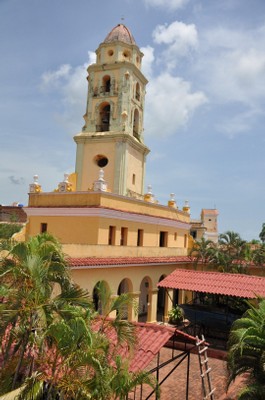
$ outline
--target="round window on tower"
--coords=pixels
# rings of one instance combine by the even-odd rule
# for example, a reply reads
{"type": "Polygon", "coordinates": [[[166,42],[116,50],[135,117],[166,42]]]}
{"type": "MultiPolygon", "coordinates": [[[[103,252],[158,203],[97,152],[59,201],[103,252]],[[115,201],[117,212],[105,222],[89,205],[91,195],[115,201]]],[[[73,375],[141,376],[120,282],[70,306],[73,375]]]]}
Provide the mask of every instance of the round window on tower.
{"type": "Polygon", "coordinates": [[[108,49],[108,54],[109,56],[113,56],[114,52],[111,48],[109,51],[108,49]]]}
{"type": "Polygon", "coordinates": [[[94,159],[94,161],[98,167],[103,168],[108,164],[108,158],[106,156],[102,155],[98,154],[100,155],[97,155],[94,159]]]}
{"type": "Polygon", "coordinates": [[[124,58],[129,59],[130,57],[130,52],[126,50],[123,52],[123,54],[124,58]]]}

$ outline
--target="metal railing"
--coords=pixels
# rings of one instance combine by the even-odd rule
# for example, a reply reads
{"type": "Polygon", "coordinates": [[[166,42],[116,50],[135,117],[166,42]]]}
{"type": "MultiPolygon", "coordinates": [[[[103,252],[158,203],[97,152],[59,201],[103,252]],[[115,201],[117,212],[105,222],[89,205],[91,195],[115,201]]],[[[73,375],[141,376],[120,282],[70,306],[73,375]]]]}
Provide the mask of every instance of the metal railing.
{"type": "Polygon", "coordinates": [[[109,124],[99,124],[101,125],[96,125],[96,132],[102,132],[109,131],[109,124]]]}

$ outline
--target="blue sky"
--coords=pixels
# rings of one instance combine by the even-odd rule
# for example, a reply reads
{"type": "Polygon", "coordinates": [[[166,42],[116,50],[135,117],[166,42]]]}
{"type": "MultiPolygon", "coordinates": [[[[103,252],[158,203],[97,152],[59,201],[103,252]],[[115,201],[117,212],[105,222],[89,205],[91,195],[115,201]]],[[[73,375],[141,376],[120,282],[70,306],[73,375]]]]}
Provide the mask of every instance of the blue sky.
{"type": "Polygon", "coordinates": [[[145,114],[145,142],[152,149],[147,161],[146,187],[151,183],[156,200],[165,205],[171,192],[175,193],[178,205],[182,207],[185,200],[189,200],[192,218],[198,218],[202,208],[219,208],[219,231],[235,230],[245,239],[257,238],[265,218],[265,187],[264,183],[265,161],[265,0],[257,0],[105,0],[0,0],[0,204],[27,203],[28,186],[33,180],[33,175],[38,174],[44,191],[52,191],[62,179],[65,172],[73,172],[75,167],[75,144],[72,137],[82,129],[87,90],[86,66],[94,60],[94,52],[112,28],[121,22],[122,16],[144,54],[143,71],[149,81],[147,88],[145,114]]]}

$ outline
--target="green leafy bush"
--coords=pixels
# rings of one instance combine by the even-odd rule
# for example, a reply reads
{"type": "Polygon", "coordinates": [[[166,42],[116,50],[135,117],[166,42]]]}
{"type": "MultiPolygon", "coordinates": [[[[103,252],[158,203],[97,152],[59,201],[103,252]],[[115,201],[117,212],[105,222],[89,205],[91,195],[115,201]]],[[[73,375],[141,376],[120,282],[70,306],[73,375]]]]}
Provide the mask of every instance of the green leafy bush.
{"type": "Polygon", "coordinates": [[[20,231],[22,227],[22,225],[20,224],[13,224],[15,223],[10,224],[6,223],[1,223],[0,226],[0,239],[7,239],[11,238],[13,234],[20,231]]]}
{"type": "Polygon", "coordinates": [[[184,318],[184,313],[182,308],[177,305],[174,307],[168,312],[169,322],[173,324],[177,324],[182,322],[184,318]]]}

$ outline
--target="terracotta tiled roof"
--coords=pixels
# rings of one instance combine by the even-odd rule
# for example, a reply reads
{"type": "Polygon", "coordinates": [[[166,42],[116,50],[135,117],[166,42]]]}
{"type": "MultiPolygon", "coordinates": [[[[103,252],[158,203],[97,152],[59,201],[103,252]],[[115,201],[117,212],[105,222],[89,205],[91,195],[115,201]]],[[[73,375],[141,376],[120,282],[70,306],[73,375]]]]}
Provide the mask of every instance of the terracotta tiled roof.
{"type": "Polygon", "coordinates": [[[246,298],[255,298],[257,295],[265,297],[265,278],[251,275],[222,273],[218,272],[208,272],[189,270],[181,269],[177,269],[157,284],[160,287],[171,288],[210,293],[228,295],[246,298]]]}
{"type": "MultiPolygon", "coordinates": [[[[194,343],[195,345],[196,340],[195,338],[171,327],[163,325],[140,323],[135,323],[136,327],[137,345],[131,359],[130,358],[128,347],[124,345],[119,347],[118,353],[123,358],[130,359],[130,371],[135,372],[146,368],[154,357],[167,342],[175,334],[190,343],[194,343]]],[[[117,337],[114,329],[110,326],[104,330],[110,340],[111,344],[116,348],[117,341],[117,337]]],[[[100,329],[101,321],[99,318],[98,324],[94,325],[94,330],[100,329]]]]}
{"type": "Polygon", "coordinates": [[[116,266],[119,267],[124,266],[141,265],[145,265],[152,264],[150,265],[158,264],[156,265],[165,264],[176,264],[189,263],[194,262],[192,258],[188,256],[175,256],[173,257],[130,257],[108,258],[100,258],[96,257],[82,258],[69,258],[69,263],[71,267],[75,269],[92,268],[104,268],[116,266]]]}
{"type": "Polygon", "coordinates": [[[104,41],[106,43],[112,43],[110,42],[120,41],[128,44],[132,44],[135,45],[136,43],[134,38],[130,31],[126,26],[122,24],[118,24],[117,26],[113,28],[109,34],[107,36],[104,41]]]}

